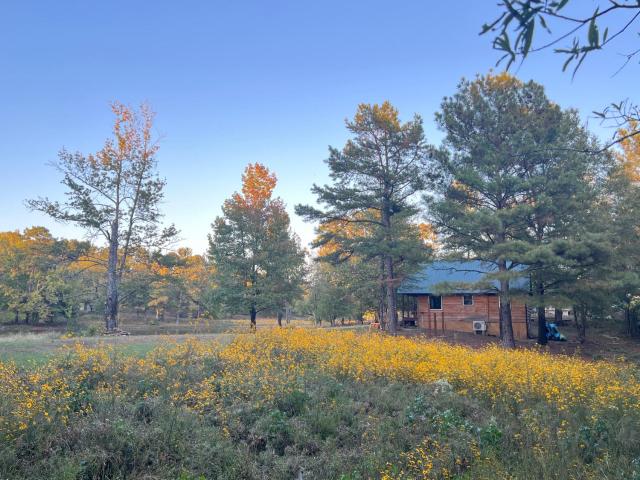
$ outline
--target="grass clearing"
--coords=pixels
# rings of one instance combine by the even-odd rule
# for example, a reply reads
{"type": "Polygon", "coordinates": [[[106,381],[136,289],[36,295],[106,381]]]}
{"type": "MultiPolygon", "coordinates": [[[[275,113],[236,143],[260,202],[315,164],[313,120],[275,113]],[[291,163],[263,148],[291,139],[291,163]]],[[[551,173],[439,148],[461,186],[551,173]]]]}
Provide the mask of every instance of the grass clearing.
{"type": "MultiPolygon", "coordinates": [[[[72,337],[68,338],[55,333],[47,334],[16,334],[4,336],[0,336],[0,362],[14,362],[19,365],[40,365],[45,363],[63,352],[65,348],[71,347],[77,344],[87,347],[95,347],[99,345],[105,345],[121,355],[138,357],[142,357],[160,345],[170,342],[181,342],[196,337],[192,335],[148,335],[107,337],[103,336],[83,337],[72,337]]],[[[204,334],[196,336],[204,341],[216,341],[227,344],[235,334],[226,333],[218,334],[204,334]]]]}
{"type": "MultiPolygon", "coordinates": [[[[240,318],[209,320],[193,320],[181,319],[181,323],[169,322],[154,322],[131,315],[123,315],[121,328],[130,334],[125,336],[103,336],[98,334],[103,328],[103,319],[100,315],[91,314],[80,316],[77,327],[78,335],[67,339],[65,327],[53,325],[29,325],[8,323],[0,324],[0,361],[13,361],[20,365],[27,364],[41,364],[52,358],[60,349],[78,342],[89,347],[101,343],[112,346],[121,353],[142,356],[159,344],[175,340],[181,341],[194,335],[204,340],[215,339],[225,342],[235,334],[248,332],[248,319],[240,318]]],[[[257,324],[259,330],[271,328],[277,323],[274,318],[259,318],[257,324]]],[[[312,325],[309,320],[294,320],[289,324],[300,327],[308,327],[312,325]]]]}

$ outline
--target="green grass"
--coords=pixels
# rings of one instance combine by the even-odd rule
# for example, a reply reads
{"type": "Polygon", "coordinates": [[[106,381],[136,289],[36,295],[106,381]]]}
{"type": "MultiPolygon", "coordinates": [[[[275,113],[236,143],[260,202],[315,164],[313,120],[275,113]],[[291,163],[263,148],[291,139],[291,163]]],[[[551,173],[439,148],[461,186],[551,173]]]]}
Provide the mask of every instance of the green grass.
{"type": "MultiPolygon", "coordinates": [[[[152,335],[109,337],[102,336],[65,338],[57,333],[48,333],[44,334],[16,334],[0,336],[0,361],[6,362],[10,361],[22,366],[44,364],[53,357],[61,353],[63,348],[78,343],[88,346],[93,346],[101,343],[113,347],[116,352],[133,357],[142,357],[160,344],[169,341],[181,341],[194,335],[152,335]]],[[[215,339],[225,344],[234,334],[209,334],[195,335],[199,338],[208,339],[215,339]]]]}
{"type": "MultiPolygon", "coordinates": [[[[103,318],[96,314],[85,314],[78,319],[76,330],[80,333],[77,337],[63,339],[66,329],[63,324],[49,325],[45,324],[29,325],[8,323],[0,323],[0,361],[12,361],[19,365],[28,364],[40,365],[44,363],[58,352],[61,348],[78,342],[91,346],[101,342],[113,346],[117,352],[139,357],[143,356],[157,345],[170,339],[181,341],[189,336],[195,336],[199,338],[214,338],[224,342],[234,333],[248,331],[249,320],[245,318],[221,319],[212,320],[208,319],[181,319],[179,325],[172,321],[154,322],[152,318],[145,318],[124,314],[119,327],[131,335],[125,336],[102,336],[98,334],[103,328],[103,318]]],[[[258,329],[272,328],[276,323],[274,318],[258,318],[258,329]]],[[[305,320],[293,320],[292,324],[298,326],[310,326],[312,322],[305,320]]]]}
{"type": "Polygon", "coordinates": [[[16,334],[0,336],[0,361],[12,361],[18,364],[34,363],[37,364],[43,363],[52,356],[55,350],[61,346],[60,337],[59,333],[37,334],[30,334],[16,334]]]}

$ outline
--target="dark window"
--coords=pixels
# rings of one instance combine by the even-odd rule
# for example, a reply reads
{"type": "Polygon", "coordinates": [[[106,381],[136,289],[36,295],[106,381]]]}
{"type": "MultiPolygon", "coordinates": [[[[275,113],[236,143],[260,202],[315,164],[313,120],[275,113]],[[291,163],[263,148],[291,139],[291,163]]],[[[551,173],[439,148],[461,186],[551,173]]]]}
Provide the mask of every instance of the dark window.
{"type": "Polygon", "coordinates": [[[430,295],[429,300],[430,309],[435,310],[441,310],[442,308],[442,297],[440,296],[431,296],[430,295]]]}
{"type": "Polygon", "coordinates": [[[464,294],[463,297],[463,304],[466,305],[473,305],[473,296],[470,294],[464,294]]]}

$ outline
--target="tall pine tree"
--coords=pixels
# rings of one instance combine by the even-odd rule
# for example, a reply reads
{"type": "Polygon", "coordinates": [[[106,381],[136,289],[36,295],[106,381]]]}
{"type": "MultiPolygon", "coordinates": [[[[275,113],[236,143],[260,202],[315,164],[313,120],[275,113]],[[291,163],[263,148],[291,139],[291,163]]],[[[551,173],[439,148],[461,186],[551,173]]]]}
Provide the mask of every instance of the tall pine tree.
{"type": "Polygon", "coordinates": [[[533,82],[524,83],[508,74],[480,76],[474,81],[463,80],[454,96],[445,98],[436,118],[446,135],[443,149],[437,163],[444,177],[437,185],[437,194],[427,199],[434,224],[442,235],[446,249],[451,253],[493,264],[498,273],[492,275],[499,283],[501,330],[503,345],[514,347],[511,319],[512,280],[527,274],[531,275],[535,295],[528,300],[538,306],[540,342],[546,341],[544,309],[550,290],[557,289],[583,270],[591,257],[584,254],[586,249],[598,244],[592,240],[580,242],[580,234],[586,237],[589,213],[598,199],[598,185],[605,159],[592,154],[593,140],[581,126],[576,112],[563,110],[547,98],[542,86],[533,82]]]}
{"type": "Polygon", "coordinates": [[[408,264],[417,265],[424,260],[428,252],[420,238],[418,229],[411,230],[412,218],[419,212],[414,202],[415,195],[426,187],[427,164],[430,150],[425,141],[421,118],[417,115],[409,122],[401,123],[396,109],[387,101],[380,105],[360,104],[353,120],[347,122],[347,128],[353,136],[341,150],[332,147],[327,162],[333,184],[322,186],[314,185],[312,190],[323,209],[300,205],[296,206],[296,213],[311,221],[319,221],[321,227],[336,222],[346,225],[355,224],[366,226],[351,236],[344,235],[334,229],[320,229],[320,244],[332,240],[341,246],[342,250],[379,263],[381,284],[385,291],[387,322],[390,332],[395,333],[397,328],[396,288],[399,278],[395,268],[399,260],[403,260],[408,264]]]}

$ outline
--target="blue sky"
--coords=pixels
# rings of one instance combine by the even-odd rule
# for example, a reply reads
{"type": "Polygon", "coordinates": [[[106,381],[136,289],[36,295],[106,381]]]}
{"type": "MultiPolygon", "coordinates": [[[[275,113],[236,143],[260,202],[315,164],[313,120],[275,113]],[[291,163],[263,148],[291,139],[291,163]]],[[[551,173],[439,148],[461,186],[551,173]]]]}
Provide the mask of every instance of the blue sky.
{"type": "MultiPolygon", "coordinates": [[[[292,225],[306,243],[312,238],[314,228],[293,215],[293,204],[313,202],[309,186],[327,181],[327,145],[342,146],[347,137],[343,120],[353,115],[358,102],[377,103],[389,99],[407,120],[414,112],[423,115],[428,140],[438,144],[442,135],[435,127],[433,116],[443,96],[453,94],[460,78],[487,72],[499,58],[488,38],[477,36],[482,24],[496,15],[496,0],[423,1],[263,1],[214,1],[4,2],[0,12],[0,206],[0,230],[20,229],[34,224],[47,226],[57,236],[82,236],[80,230],[57,224],[24,208],[23,200],[41,195],[62,200],[63,191],[56,173],[46,163],[55,159],[60,147],[87,153],[98,150],[110,132],[112,118],[108,106],[114,100],[135,104],[147,100],[157,112],[156,129],[163,137],[158,157],[160,173],[168,181],[163,209],[167,220],[180,228],[183,243],[203,253],[208,231],[224,199],[240,187],[240,176],[247,162],[263,162],[279,176],[276,193],[284,199],[292,216],[292,225]]],[[[561,72],[562,59],[548,52],[531,58],[515,72],[523,79],[533,79],[545,85],[549,96],[563,107],[577,107],[594,131],[604,137],[612,135],[588,118],[591,112],[637,92],[638,67],[634,63],[613,77],[626,50],[623,37],[607,53],[590,57],[574,80],[561,72]]]]}

